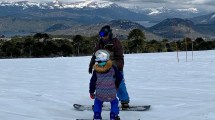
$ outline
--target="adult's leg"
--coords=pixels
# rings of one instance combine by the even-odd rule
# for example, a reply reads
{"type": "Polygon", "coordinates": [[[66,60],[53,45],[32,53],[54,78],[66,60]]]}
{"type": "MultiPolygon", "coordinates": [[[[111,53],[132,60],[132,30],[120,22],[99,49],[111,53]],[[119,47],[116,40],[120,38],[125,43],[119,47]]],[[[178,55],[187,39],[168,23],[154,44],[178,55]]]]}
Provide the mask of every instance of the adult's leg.
{"type": "Polygon", "coordinates": [[[123,76],[123,79],[120,84],[118,89],[117,94],[118,97],[122,104],[123,103],[129,103],[130,99],[129,101],[129,96],[127,90],[124,78],[124,74],[125,73],[121,72],[123,76]]]}

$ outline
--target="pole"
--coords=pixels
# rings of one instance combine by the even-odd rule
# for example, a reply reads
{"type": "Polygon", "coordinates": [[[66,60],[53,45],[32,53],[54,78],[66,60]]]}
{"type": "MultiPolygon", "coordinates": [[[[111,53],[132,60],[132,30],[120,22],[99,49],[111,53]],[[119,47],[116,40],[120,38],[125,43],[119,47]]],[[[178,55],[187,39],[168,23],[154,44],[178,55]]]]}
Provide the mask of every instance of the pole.
{"type": "Polygon", "coordinates": [[[193,60],[193,40],[192,42],[192,62],[193,60]]]}
{"type": "Polygon", "coordinates": [[[185,38],[186,51],[186,63],[187,61],[187,38],[185,38]]]}
{"type": "Polygon", "coordinates": [[[177,53],[177,60],[179,64],[178,50],[178,46],[175,40],[176,49],[177,53]]]}

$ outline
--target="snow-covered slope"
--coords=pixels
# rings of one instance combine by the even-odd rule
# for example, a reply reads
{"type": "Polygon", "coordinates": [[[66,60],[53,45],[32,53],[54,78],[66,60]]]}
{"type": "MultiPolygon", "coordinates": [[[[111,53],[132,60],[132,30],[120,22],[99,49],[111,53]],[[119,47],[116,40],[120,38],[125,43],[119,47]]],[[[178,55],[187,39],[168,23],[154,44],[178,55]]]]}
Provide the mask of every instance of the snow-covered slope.
{"type": "MultiPolygon", "coordinates": [[[[125,75],[125,80],[131,100],[130,104],[136,105],[151,104],[152,106],[151,110],[146,112],[120,112],[121,119],[124,120],[205,120],[215,120],[215,86],[215,72],[215,51],[198,51],[200,52],[194,52],[193,62],[192,59],[192,53],[188,51],[188,61],[186,62],[186,52],[179,52],[179,64],[177,61],[175,52],[167,53],[133,54],[125,55],[125,67],[124,71],[125,75]]],[[[94,101],[90,99],[88,91],[89,80],[91,75],[87,73],[90,56],[84,57],[74,57],[27,59],[0,59],[0,116],[1,120],[75,120],[75,118],[92,118],[94,112],[88,111],[75,111],[72,106],[75,103],[92,105],[94,101]]],[[[105,111],[102,114],[104,119],[109,119],[109,112],[105,111]]],[[[110,103],[104,103],[108,105],[110,103]]]]}

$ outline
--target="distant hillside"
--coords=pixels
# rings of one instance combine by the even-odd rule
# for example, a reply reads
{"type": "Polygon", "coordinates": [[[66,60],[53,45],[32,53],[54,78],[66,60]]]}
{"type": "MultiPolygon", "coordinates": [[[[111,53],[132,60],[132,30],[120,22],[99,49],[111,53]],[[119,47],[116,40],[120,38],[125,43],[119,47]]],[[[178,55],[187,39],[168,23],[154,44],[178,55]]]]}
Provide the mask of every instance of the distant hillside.
{"type": "Polygon", "coordinates": [[[136,28],[143,30],[145,32],[147,39],[155,39],[159,40],[162,39],[162,38],[158,36],[147,31],[145,27],[140,25],[140,24],[127,20],[115,20],[108,22],[104,23],[88,25],[82,25],[72,26],[71,28],[64,30],[59,30],[52,32],[48,32],[49,34],[58,35],[74,35],[78,34],[87,36],[98,35],[98,33],[102,26],[106,25],[110,25],[112,29],[114,36],[116,36],[121,39],[127,39],[127,37],[130,31],[136,28]]]}
{"type": "Polygon", "coordinates": [[[215,24],[215,12],[213,13],[204,15],[196,17],[191,18],[190,20],[194,22],[194,24],[215,24]]]}
{"type": "Polygon", "coordinates": [[[160,23],[153,26],[148,29],[149,31],[164,38],[176,39],[180,38],[189,37],[193,38],[202,37],[212,37],[212,39],[215,35],[209,34],[208,35],[209,31],[213,33],[213,31],[207,30],[205,28],[205,32],[203,32],[202,28],[205,26],[196,25],[190,20],[183,19],[177,18],[173,18],[171,19],[167,19],[161,22],[160,23]]]}
{"type": "Polygon", "coordinates": [[[203,34],[214,36],[215,34],[215,12],[213,13],[201,16],[195,17],[189,20],[192,20],[194,23],[197,29],[197,31],[203,34]]]}

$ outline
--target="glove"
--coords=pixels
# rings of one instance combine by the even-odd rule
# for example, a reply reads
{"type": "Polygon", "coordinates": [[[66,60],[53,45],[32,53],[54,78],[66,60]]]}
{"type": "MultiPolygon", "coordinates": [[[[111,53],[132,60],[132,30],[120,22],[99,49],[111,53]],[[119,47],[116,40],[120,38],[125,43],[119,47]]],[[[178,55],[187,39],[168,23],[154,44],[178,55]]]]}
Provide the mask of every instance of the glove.
{"type": "Polygon", "coordinates": [[[88,69],[89,74],[92,74],[92,67],[89,67],[89,71],[88,69]]]}
{"type": "Polygon", "coordinates": [[[91,99],[95,99],[95,94],[94,93],[90,93],[90,97],[91,99]]]}

